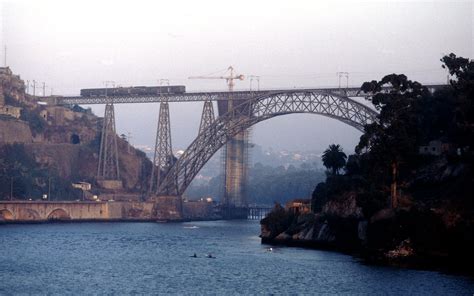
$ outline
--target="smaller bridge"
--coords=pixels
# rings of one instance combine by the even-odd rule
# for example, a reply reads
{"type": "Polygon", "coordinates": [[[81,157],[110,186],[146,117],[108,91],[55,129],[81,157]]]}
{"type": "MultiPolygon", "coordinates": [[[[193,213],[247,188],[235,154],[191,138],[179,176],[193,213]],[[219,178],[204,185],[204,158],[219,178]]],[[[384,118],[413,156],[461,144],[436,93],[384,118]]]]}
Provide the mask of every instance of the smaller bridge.
{"type": "Polygon", "coordinates": [[[63,221],[72,220],[83,220],[106,219],[109,217],[109,211],[106,202],[64,202],[28,201],[2,201],[0,204],[0,222],[12,222],[16,221],[21,222],[63,221]]]}
{"type": "Polygon", "coordinates": [[[80,201],[0,201],[0,223],[30,222],[28,223],[55,221],[144,221],[169,220],[179,220],[183,218],[176,214],[179,210],[174,198],[162,198],[152,202],[122,202],[116,201],[112,202],[102,201],[98,202],[80,201]]]}
{"type": "Polygon", "coordinates": [[[260,220],[266,217],[268,213],[270,213],[273,208],[272,206],[256,205],[251,205],[246,209],[248,210],[247,219],[250,220],[260,220]]]}

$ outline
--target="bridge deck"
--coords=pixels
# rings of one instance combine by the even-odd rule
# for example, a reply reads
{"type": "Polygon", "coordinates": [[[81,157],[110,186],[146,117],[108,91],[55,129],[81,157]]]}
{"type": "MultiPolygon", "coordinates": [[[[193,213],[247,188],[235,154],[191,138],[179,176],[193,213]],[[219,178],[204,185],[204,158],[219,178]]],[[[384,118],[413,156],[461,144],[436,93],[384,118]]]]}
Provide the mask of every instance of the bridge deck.
{"type": "Polygon", "coordinates": [[[145,95],[140,95],[112,96],[107,97],[103,96],[88,97],[80,96],[58,97],[53,98],[51,104],[63,105],[74,104],[105,104],[111,102],[115,104],[120,103],[151,103],[164,101],[173,102],[187,102],[228,100],[231,94],[233,99],[238,100],[272,93],[285,92],[302,92],[306,91],[311,92],[317,91],[336,95],[351,96],[358,96],[358,92],[360,92],[360,88],[350,88],[346,89],[330,88],[309,88],[307,89],[278,89],[254,91],[235,91],[231,93],[226,91],[199,92],[188,92],[180,94],[167,94],[145,95]]]}
{"type": "MultiPolygon", "coordinates": [[[[53,97],[43,99],[53,105],[68,105],[77,104],[81,105],[100,104],[104,104],[112,102],[115,104],[126,103],[152,103],[165,101],[172,102],[184,102],[211,101],[228,100],[230,96],[236,100],[274,93],[311,92],[316,92],[325,93],[338,96],[351,97],[364,97],[368,95],[360,91],[360,88],[350,87],[352,88],[316,88],[294,89],[278,89],[254,91],[235,91],[231,93],[226,91],[216,92],[190,92],[179,94],[167,94],[145,95],[136,95],[105,97],[106,96],[88,97],[77,96],[53,97]]],[[[446,85],[425,85],[431,91],[444,87],[446,85]]]]}

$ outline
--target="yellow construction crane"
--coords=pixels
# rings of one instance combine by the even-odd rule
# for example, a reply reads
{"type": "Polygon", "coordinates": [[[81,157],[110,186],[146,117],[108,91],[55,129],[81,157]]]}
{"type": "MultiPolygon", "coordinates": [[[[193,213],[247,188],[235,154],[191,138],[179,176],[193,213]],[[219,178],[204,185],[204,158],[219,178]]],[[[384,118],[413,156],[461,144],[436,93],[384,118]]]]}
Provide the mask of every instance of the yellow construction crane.
{"type": "Polygon", "coordinates": [[[187,79],[225,79],[228,85],[229,92],[233,91],[234,84],[234,80],[243,80],[245,79],[244,75],[238,75],[234,74],[234,70],[232,66],[229,66],[227,70],[228,72],[229,70],[229,75],[225,76],[192,76],[187,79]]]}

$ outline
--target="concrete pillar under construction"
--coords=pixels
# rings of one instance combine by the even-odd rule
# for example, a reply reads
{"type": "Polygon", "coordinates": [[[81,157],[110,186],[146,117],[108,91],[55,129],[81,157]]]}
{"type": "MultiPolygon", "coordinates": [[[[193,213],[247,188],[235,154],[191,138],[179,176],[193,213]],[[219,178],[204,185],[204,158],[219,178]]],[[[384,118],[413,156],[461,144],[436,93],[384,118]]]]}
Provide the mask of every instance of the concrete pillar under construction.
{"type": "Polygon", "coordinates": [[[247,162],[246,157],[247,151],[247,132],[243,132],[238,134],[228,142],[225,148],[225,197],[225,204],[228,205],[238,207],[247,207],[247,199],[245,194],[246,172],[247,162]]]}
{"type": "MultiPolygon", "coordinates": [[[[245,190],[247,179],[248,145],[248,131],[245,131],[238,134],[228,141],[224,148],[223,157],[224,179],[224,190],[223,194],[225,206],[232,207],[247,207],[247,203],[246,190],[245,190]]],[[[218,101],[218,109],[219,115],[225,114],[228,109],[228,101],[218,101]]],[[[238,105],[237,100],[233,104],[238,105]]]]}

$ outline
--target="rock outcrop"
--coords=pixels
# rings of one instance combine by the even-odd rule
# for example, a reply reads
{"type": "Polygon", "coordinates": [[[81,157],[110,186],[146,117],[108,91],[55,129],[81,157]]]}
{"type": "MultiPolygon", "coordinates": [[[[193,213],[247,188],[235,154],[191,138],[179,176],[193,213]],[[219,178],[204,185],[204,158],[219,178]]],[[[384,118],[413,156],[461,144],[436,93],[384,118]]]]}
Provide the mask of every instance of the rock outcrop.
{"type": "MultiPolygon", "coordinates": [[[[93,188],[97,188],[95,180],[98,164],[98,157],[101,133],[102,119],[96,116],[89,110],[76,106],[71,107],[48,105],[40,101],[44,98],[37,98],[26,94],[23,81],[7,68],[0,68],[0,104],[5,112],[0,112],[0,147],[5,155],[0,155],[0,160],[4,159],[3,163],[6,167],[3,173],[7,176],[14,176],[18,182],[14,182],[14,196],[19,199],[29,198],[33,196],[37,197],[39,193],[47,191],[44,187],[48,183],[45,179],[54,179],[55,188],[65,196],[60,198],[76,198],[81,195],[64,193],[68,191],[74,192],[70,184],[74,182],[85,181],[93,184],[93,188]],[[10,112],[12,108],[20,113],[10,112]],[[8,148],[9,144],[18,146],[8,148]],[[5,113],[8,107],[9,113],[5,113]]],[[[148,189],[148,177],[152,165],[144,153],[133,148],[124,140],[117,136],[119,155],[119,164],[123,186],[123,193],[134,193],[137,197],[148,189]]],[[[0,199],[10,195],[10,182],[0,182],[0,199]]]]}

